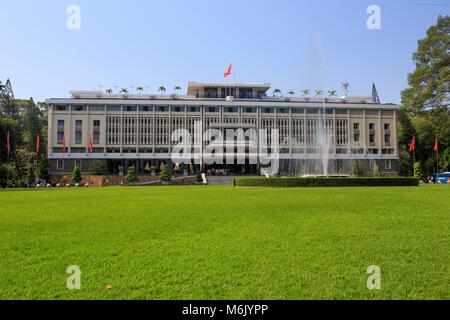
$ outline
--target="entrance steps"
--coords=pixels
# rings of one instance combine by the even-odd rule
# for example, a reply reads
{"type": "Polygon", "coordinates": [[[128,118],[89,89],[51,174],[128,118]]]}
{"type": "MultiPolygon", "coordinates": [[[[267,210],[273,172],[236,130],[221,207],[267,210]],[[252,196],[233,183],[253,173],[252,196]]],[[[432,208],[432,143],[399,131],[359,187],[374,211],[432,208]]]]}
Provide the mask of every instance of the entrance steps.
{"type": "Polygon", "coordinates": [[[233,176],[207,176],[208,185],[230,185],[230,186],[234,185],[233,181],[235,177],[233,176]]]}

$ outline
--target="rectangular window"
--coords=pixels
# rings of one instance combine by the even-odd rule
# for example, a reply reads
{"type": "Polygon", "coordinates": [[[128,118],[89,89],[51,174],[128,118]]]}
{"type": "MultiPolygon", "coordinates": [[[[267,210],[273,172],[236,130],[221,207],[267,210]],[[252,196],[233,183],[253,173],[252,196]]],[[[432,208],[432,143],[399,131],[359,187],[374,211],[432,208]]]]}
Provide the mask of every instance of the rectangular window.
{"type": "Polygon", "coordinates": [[[224,109],[223,107],[223,112],[228,113],[238,113],[238,111],[239,113],[238,108],[230,107],[225,107],[224,109]]]}
{"type": "Polygon", "coordinates": [[[62,142],[64,135],[64,120],[58,120],[57,123],[57,144],[62,144],[62,142]]]}
{"type": "Polygon", "coordinates": [[[187,112],[200,112],[200,107],[187,107],[187,112]]]}
{"type": "Polygon", "coordinates": [[[391,170],[392,168],[392,164],[391,160],[386,160],[385,163],[385,169],[387,170],[391,170]]]}
{"type": "Polygon", "coordinates": [[[72,111],[78,112],[82,111],[86,111],[86,106],[72,106],[72,111]]]}
{"type": "Polygon", "coordinates": [[[354,143],[359,143],[360,141],[360,124],[358,123],[353,123],[353,132],[354,138],[353,136],[354,143]]]}
{"type": "Polygon", "coordinates": [[[68,107],[67,109],[67,106],[61,105],[57,105],[53,108],[55,108],[55,111],[67,111],[68,107]]]}
{"type": "Polygon", "coordinates": [[[272,108],[262,108],[261,112],[264,113],[274,113],[274,109],[272,108]]]}
{"type": "Polygon", "coordinates": [[[124,106],[124,111],[129,112],[133,112],[137,111],[137,107],[135,106],[124,106]]]}
{"type": "Polygon", "coordinates": [[[155,106],[155,111],[158,112],[165,112],[169,111],[169,108],[167,107],[161,106],[157,106],[156,108],[155,106]]]}
{"type": "Polygon", "coordinates": [[[92,141],[93,139],[93,144],[99,144],[100,142],[100,120],[93,120],[93,136],[92,141]]]}
{"type": "Polygon", "coordinates": [[[375,124],[376,123],[369,123],[369,143],[371,144],[375,144],[376,142],[375,124]]]}
{"type": "Polygon", "coordinates": [[[107,106],[107,111],[110,112],[119,112],[121,111],[121,107],[119,106],[107,106]]]}
{"type": "Polygon", "coordinates": [[[319,109],[315,108],[307,108],[307,114],[319,114],[319,109]]]}
{"type": "Polygon", "coordinates": [[[292,108],[291,111],[291,113],[296,114],[304,114],[304,109],[302,108],[292,108]]]}
{"type": "Polygon", "coordinates": [[[278,108],[277,111],[277,113],[286,114],[284,113],[289,113],[289,109],[287,108],[278,108]]]}
{"type": "Polygon", "coordinates": [[[82,144],[82,120],[75,120],[75,144],[82,144]]]}
{"type": "Polygon", "coordinates": [[[252,108],[246,107],[247,108],[243,108],[243,112],[246,113],[256,113],[257,111],[257,109],[256,108],[252,108]]]}
{"type": "Polygon", "coordinates": [[[335,111],[336,115],[346,115],[348,114],[348,110],[346,109],[336,109],[335,111]]]}
{"type": "Polygon", "coordinates": [[[185,107],[171,107],[171,111],[174,112],[183,112],[185,111],[185,107]]]}
{"type": "Polygon", "coordinates": [[[139,107],[139,110],[142,112],[151,112],[153,111],[153,107],[151,106],[143,106],[139,107]]]}
{"type": "Polygon", "coordinates": [[[71,153],[78,154],[86,153],[86,148],[82,147],[71,147],[70,150],[71,153]]]}
{"type": "Polygon", "coordinates": [[[57,170],[64,170],[64,160],[57,160],[57,170]]]}
{"type": "Polygon", "coordinates": [[[218,113],[220,111],[219,107],[206,107],[205,110],[208,113],[218,113]]]}
{"type": "Polygon", "coordinates": [[[77,167],[81,169],[81,160],[75,160],[75,167],[77,167]]]}
{"type": "Polygon", "coordinates": [[[102,112],[106,109],[105,108],[104,106],[90,106],[89,109],[90,111],[97,112],[102,112]]]}
{"type": "Polygon", "coordinates": [[[385,123],[384,126],[384,130],[385,130],[384,134],[385,138],[385,144],[390,144],[391,142],[391,138],[390,125],[389,123],[385,123]]]}

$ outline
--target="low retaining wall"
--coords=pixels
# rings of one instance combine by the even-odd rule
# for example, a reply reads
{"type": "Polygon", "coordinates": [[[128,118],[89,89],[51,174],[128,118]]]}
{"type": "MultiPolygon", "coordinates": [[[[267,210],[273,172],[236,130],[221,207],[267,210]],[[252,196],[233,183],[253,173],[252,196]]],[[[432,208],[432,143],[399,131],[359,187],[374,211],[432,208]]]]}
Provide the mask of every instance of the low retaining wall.
{"type": "MultiPolygon", "coordinates": [[[[87,183],[90,186],[98,187],[107,186],[117,186],[125,184],[124,180],[126,176],[95,176],[89,175],[91,176],[82,176],[82,180],[81,184],[83,185],[87,183]]],[[[72,176],[64,176],[66,175],[60,176],[54,175],[51,180],[53,185],[59,183],[64,185],[72,182],[72,176]]],[[[159,181],[159,177],[149,176],[138,176],[138,181],[140,182],[159,181]]]]}
{"type": "Polygon", "coordinates": [[[368,186],[376,187],[377,186],[419,186],[419,179],[415,178],[385,177],[362,177],[360,178],[235,178],[234,183],[235,187],[256,187],[279,188],[317,187],[345,187],[368,186]]]}

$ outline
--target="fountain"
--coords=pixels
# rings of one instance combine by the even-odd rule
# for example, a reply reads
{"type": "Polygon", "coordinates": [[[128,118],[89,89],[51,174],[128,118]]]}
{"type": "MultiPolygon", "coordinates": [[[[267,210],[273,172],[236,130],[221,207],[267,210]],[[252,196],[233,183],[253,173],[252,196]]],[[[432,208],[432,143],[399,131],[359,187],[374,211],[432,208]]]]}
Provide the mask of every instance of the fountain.
{"type": "MultiPolygon", "coordinates": [[[[336,152],[333,139],[335,131],[332,118],[327,118],[326,99],[322,96],[322,102],[317,119],[309,119],[304,123],[311,137],[309,141],[306,136],[302,142],[293,141],[292,145],[304,145],[304,149],[301,153],[300,159],[292,160],[280,160],[280,171],[281,175],[293,176],[310,177],[353,176],[354,175],[369,175],[373,172],[374,160],[362,160],[359,155],[367,153],[367,150],[359,144],[353,146],[349,140],[350,147],[348,149],[349,154],[340,157],[336,152]]],[[[324,59],[320,33],[315,34],[315,41],[317,49],[316,55],[319,59],[319,71],[321,88],[325,88],[324,71],[324,59]]],[[[342,85],[344,92],[344,99],[348,96],[350,85],[349,81],[344,81],[342,85]]],[[[322,90],[317,90],[317,92],[325,92],[322,90]]],[[[351,123],[347,123],[348,129],[351,123]]],[[[284,145],[290,145],[286,141],[284,145]]]]}

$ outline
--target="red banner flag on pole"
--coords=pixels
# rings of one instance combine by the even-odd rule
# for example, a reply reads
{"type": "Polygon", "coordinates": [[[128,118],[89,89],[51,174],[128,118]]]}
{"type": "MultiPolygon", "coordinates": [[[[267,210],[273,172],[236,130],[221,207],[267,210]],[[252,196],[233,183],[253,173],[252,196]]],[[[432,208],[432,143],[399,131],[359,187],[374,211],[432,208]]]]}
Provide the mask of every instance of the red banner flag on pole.
{"type": "Polygon", "coordinates": [[[61,143],[61,149],[62,153],[65,153],[66,149],[65,136],[66,135],[63,135],[61,143]]]}
{"type": "Polygon", "coordinates": [[[413,136],[409,151],[411,153],[415,151],[415,136],[413,136]]]}
{"type": "Polygon", "coordinates": [[[10,141],[10,133],[8,129],[7,134],[6,147],[9,154],[11,148],[10,141]]]}
{"type": "Polygon", "coordinates": [[[226,78],[230,76],[232,72],[232,64],[230,64],[227,70],[224,74],[224,78],[226,78]]]}
{"type": "Polygon", "coordinates": [[[93,142],[91,136],[89,138],[89,147],[90,153],[93,153],[93,142]]]}
{"type": "Polygon", "coordinates": [[[36,149],[36,153],[39,154],[40,150],[40,134],[38,133],[36,137],[36,147],[35,145],[36,149]]]}
{"type": "Polygon", "coordinates": [[[434,147],[434,151],[437,153],[439,150],[439,143],[438,136],[436,136],[434,147]]]}

